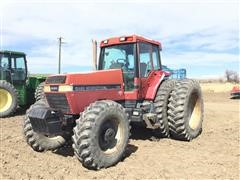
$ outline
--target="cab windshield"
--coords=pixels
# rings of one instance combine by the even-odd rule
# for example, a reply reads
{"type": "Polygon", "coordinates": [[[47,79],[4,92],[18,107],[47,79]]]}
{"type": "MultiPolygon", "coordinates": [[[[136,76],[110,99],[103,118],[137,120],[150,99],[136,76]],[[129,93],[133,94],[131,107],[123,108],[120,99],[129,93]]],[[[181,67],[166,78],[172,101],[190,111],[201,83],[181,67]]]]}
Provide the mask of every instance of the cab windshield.
{"type": "Polygon", "coordinates": [[[101,68],[102,70],[111,69],[117,69],[130,70],[128,69],[134,70],[134,44],[122,44],[120,45],[115,45],[107,47],[102,48],[101,57],[101,61],[102,63],[101,68]]]}
{"type": "Polygon", "coordinates": [[[101,70],[114,69],[122,69],[124,81],[126,86],[125,85],[125,90],[129,90],[129,91],[133,89],[134,70],[135,55],[134,50],[135,45],[134,43],[131,43],[127,44],[123,44],[110,46],[102,48],[100,58],[100,65],[99,69],[101,70]]]}

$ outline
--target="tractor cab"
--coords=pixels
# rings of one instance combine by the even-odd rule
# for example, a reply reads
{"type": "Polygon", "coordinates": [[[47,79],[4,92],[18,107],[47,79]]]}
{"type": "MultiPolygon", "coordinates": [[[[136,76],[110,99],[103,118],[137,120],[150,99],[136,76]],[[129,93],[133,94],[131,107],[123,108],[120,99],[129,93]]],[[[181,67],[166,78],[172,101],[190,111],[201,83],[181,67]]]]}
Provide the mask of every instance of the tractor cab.
{"type": "Polygon", "coordinates": [[[27,78],[27,72],[26,57],[25,53],[12,51],[0,51],[0,80],[4,80],[10,83],[15,84],[24,84],[27,78]]]}
{"type": "Polygon", "coordinates": [[[161,62],[160,57],[161,45],[159,42],[135,35],[127,36],[112,38],[101,41],[100,47],[101,47],[98,69],[99,70],[118,69],[122,69],[124,84],[124,89],[127,97],[129,95],[130,99],[141,99],[145,98],[147,92],[141,87],[148,87],[150,82],[155,79],[154,76],[158,76],[158,80],[160,78],[163,71],[158,71],[162,69],[161,67],[161,62]],[[133,94],[133,92],[138,89],[141,90],[133,94]],[[156,70],[158,72],[156,75],[156,70]]]}

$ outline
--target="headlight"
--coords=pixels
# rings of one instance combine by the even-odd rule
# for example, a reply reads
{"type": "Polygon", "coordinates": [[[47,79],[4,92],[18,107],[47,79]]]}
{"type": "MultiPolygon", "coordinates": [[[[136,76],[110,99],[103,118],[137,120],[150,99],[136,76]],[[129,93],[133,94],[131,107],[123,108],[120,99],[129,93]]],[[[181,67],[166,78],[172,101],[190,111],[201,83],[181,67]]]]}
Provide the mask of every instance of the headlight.
{"type": "Polygon", "coordinates": [[[69,85],[60,85],[59,88],[59,92],[73,91],[73,86],[69,85]]]}
{"type": "Polygon", "coordinates": [[[73,86],[69,85],[45,85],[44,88],[44,92],[64,92],[73,91],[73,86]]]}

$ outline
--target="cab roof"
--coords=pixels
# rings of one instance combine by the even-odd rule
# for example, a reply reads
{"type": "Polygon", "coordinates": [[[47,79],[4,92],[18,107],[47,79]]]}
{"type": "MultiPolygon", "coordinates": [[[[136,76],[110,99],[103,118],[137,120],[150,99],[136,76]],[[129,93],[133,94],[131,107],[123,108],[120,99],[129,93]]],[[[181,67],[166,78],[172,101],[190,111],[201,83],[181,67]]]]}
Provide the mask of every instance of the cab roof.
{"type": "Polygon", "coordinates": [[[129,36],[122,36],[109,38],[102,41],[101,40],[100,47],[104,47],[113,45],[122,44],[130,43],[141,42],[145,42],[153,44],[159,46],[161,50],[161,43],[157,41],[150,39],[137,35],[131,35],[129,36]]]}
{"type": "Polygon", "coordinates": [[[9,54],[22,55],[27,55],[23,52],[16,51],[6,50],[0,50],[0,53],[3,54],[9,54]]]}

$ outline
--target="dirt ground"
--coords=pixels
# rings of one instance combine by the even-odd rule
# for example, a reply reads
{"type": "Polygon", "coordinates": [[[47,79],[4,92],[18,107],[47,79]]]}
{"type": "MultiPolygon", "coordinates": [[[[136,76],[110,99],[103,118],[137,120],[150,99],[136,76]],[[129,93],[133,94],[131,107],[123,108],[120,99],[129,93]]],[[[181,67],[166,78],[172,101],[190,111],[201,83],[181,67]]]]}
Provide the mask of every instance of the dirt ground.
{"type": "Polygon", "coordinates": [[[115,166],[97,171],[88,170],[82,166],[78,160],[74,156],[71,148],[63,148],[56,152],[36,153],[25,142],[22,135],[22,123],[23,113],[13,117],[0,120],[1,127],[1,147],[0,145],[1,161],[0,178],[3,179],[147,179],[155,179],[182,178],[195,179],[212,178],[223,179],[228,178],[235,179],[239,179],[239,160],[240,156],[239,147],[239,99],[229,99],[229,93],[224,92],[204,91],[205,111],[205,115],[202,134],[196,139],[190,142],[184,142],[168,139],[163,139],[152,141],[152,136],[151,132],[141,128],[135,129],[127,150],[127,156],[115,166]]]}

